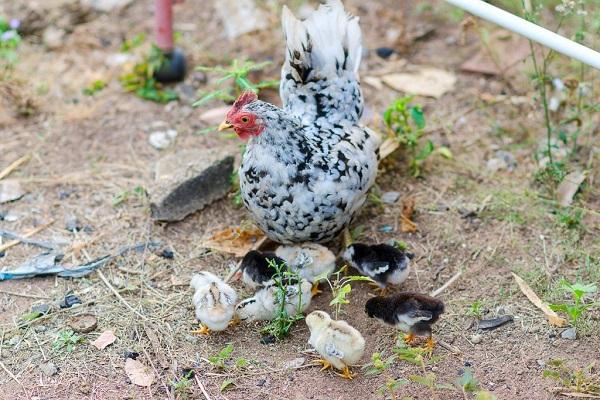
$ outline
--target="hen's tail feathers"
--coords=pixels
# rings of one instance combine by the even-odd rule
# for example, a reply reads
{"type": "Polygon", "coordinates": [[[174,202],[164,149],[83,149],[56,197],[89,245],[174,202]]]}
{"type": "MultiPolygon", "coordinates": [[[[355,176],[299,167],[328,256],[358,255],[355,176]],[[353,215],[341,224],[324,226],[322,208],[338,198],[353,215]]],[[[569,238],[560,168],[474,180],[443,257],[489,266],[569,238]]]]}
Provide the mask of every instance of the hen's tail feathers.
{"type": "Polygon", "coordinates": [[[304,21],[298,20],[287,7],[283,6],[282,19],[283,28],[286,39],[286,63],[285,68],[295,81],[305,83],[315,80],[337,76],[345,76],[349,72],[355,75],[356,79],[361,58],[362,47],[361,42],[361,33],[357,17],[349,15],[345,10],[340,0],[329,0],[323,4],[304,21]]]}
{"type": "Polygon", "coordinates": [[[357,123],[362,115],[363,107],[363,99],[358,80],[358,72],[361,56],[361,33],[357,18],[346,13],[340,0],[329,0],[315,11],[306,20],[300,21],[284,6],[282,16],[283,28],[286,38],[286,58],[282,71],[280,93],[284,107],[289,113],[298,117],[303,124],[331,125],[346,121],[357,123]]]}

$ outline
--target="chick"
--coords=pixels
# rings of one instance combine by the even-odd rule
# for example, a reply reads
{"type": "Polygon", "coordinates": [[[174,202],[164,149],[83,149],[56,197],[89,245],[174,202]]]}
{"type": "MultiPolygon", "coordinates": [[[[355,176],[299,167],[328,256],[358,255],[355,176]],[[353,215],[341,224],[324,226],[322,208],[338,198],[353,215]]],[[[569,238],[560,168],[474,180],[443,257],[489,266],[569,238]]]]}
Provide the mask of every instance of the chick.
{"type": "Polygon", "coordinates": [[[444,311],[444,305],[441,300],[422,294],[411,292],[401,292],[388,297],[377,296],[370,299],[366,302],[365,311],[369,317],[378,319],[386,324],[391,325],[407,333],[404,340],[408,344],[413,344],[415,340],[415,336],[428,336],[426,347],[430,349],[434,347],[435,343],[432,338],[432,324],[436,322],[444,311]]]}
{"type": "Polygon", "coordinates": [[[208,334],[212,331],[222,331],[226,329],[234,316],[234,306],[237,300],[237,295],[234,289],[233,289],[221,279],[212,273],[206,271],[202,271],[192,277],[190,285],[196,290],[192,300],[195,307],[196,317],[200,323],[199,328],[195,333],[208,334]]]}
{"type": "Polygon", "coordinates": [[[373,279],[380,288],[384,289],[389,285],[398,285],[405,281],[409,274],[410,261],[414,256],[414,254],[400,250],[395,247],[386,244],[368,245],[359,243],[355,243],[347,247],[342,256],[345,261],[360,272],[360,273],[373,279]]]}
{"type": "Polygon", "coordinates": [[[268,282],[272,280],[273,276],[277,271],[269,264],[275,262],[279,265],[285,264],[284,260],[272,253],[263,253],[253,250],[246,254],[241,263],[240,269],[243,282],[248,286],[252,288],[256,288],[261,286],[265,286],[268,282]]]}
{"type": "Polygon", "coordinates": [[[316,362],[323,365],[322,371],[332,366],[343,372],[339,375],[348,379],[352,379],[354,375],[350,372],[349,366],[356,364],[363,356],[365,345],[365,341],[360,332],[351,326],[346,321],[338,320],[332,320],[326,312],[320,311],[314,311],[307,316],[305,320],[310,332],[309,344],[314,347],[323,358],[316,362]]]}
{"type": "MultiPolygon", "coordinates": [[[[280,299],[278,297],[279,289],[274,281],[270,281],[267,285],[258,291],[255,295],[240,302],[236,307],[236,315],[240,320],[248,322],[260,320],[272,320],[276,317],[281,305],[280,299]]],[[[295,315],[298,310],[302,312],[306,310],[310,304],[312,296],[311,291],[312,284],[304,279],[300,281],[292,279],[287,279],[283,282],[286,288],[285,305],[286,312],[290,315],[295,315]]]]}
{"type": "MultiPolygon", "coordinates": [[[[296,272],[303,278],[310,282],[314,282],[316,277],[324,275],[328,277],[332,274],[335,268],[335,263],[336,257],[331,251],[324,246],[314,243],[303,243],[305,244],[295,246],[289,245],[285,245],[281,246],[276,249],[276,255],[285,261],[292,271],[296,272]]],[[[314,283],[312,291],[313,295],[319,293],[317,281],[314,283]]]]}

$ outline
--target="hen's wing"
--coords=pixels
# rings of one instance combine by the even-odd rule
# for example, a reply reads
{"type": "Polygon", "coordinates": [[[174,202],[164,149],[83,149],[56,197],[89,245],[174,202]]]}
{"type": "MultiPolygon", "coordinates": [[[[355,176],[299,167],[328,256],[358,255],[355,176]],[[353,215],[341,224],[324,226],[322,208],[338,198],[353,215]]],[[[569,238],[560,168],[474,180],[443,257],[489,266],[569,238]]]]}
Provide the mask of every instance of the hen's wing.
{"type": "Polygon", "coordinates": [[[280,93],[285,110],[299,117],[304,124],[336,123],[345,120],[357,122],[362,114],[363,108],[363,100],[358,81],[358,69],[362,52],[360,28],[358,24],[358,18],[347,14],[340,0],[330,0],[322,5],[305,20],[300,21],[284,6],[282,14],[282,21],[286,42],[286,58],[282,70],[280,93]]]}

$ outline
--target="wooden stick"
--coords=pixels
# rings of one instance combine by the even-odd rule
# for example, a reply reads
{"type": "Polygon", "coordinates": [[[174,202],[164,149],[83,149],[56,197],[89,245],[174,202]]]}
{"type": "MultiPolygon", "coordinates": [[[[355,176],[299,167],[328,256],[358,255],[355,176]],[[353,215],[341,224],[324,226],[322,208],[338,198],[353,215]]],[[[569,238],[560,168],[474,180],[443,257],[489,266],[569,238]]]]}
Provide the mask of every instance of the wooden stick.
{"type": "Polygon", "coordinates": [[[461,353],[460,349],[457,348],[442,340],[438,339],[437,342],[439,345],[452,353],[456,355],[461,354],[461,353]]]}
{"type": "Polygon", "coordinates": [[[443,285],[439,288],[430,293],[430,296],[434,297],[440,294],[462,275],[462,268],[443,285]]]}
{"type": "Polygon", "coordinates": [[[23,387],[22,383],[18,380],[14,374],[0,361],[0,367],[16,382],[22,387],[23,387]]]}
{"type": "Polygon", "coordinates": [[[96,271],[98,275],[102,280],[105,284],[120,301],[128,308],[143,319],[144,320],[148,320],[148,318],[144,315],[140,313],[131,306],[119,293],[110,283],[104,275],[100,269],[96,270],[96,271]]]}
{"type": "Polygon", "coordinates": [[[26,162],[31,158],[31,154],[27,154],[18,159],[12,163],[1,172],[0,173],[0,179],[2,179],[8,176],[9,175],[16,169],[21,165],[26,162]]]}
{"type": "MultiPolygon", "coordinates": [[[[231,271],[229,273],[226,277],[224,281],[226,283],[228,283],[233,277],[239,271],[241,267],[242,260],[240,260],[237,264],[235,268],[231,271]]],[[[255,242],[251,249],[252,250],[257,250],[261,248],[262,246],[268,239],[265,235],[263,237],[255,242]]]]}
{"type": "Polygon", "coordinates": [[[38,299],[42,299],[46,300],[51,298],[50,297],[44,296],[35,295],[31,294],[14,292],[6,290],[0,290],[0,293],[16,296],[29,298],[38,299]]]}
{"type": "Polygon", "coordinates": [[[206,391],[204,386],[200,380],[197,374],[195,374],[195,379],[200,389],[206,400],[211,400],[211,398],[207,392],[206,391]]]}
{"type": "MultiPolygon", "coordinates": [[[[40,232],[48,227],[54,223],[55,221],[53,218],[51,221],[45,224],[39,226],[28,231],[22,235],[23,238],[27,238],[32,236],[40,232]]],[[[0,246],[0,252],[5,250],[18,244],[22,242],[21,241],[17,239],[0,246]]]]}

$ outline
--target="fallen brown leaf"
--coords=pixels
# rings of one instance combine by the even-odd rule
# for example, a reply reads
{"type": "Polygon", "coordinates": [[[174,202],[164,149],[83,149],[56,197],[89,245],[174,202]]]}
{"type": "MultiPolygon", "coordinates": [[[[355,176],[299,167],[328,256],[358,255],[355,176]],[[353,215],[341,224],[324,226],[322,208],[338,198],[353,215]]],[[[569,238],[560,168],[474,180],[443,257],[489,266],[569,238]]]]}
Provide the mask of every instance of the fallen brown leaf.
{"type": "Polygon", "coordinates": [[[154,381],[154,375],[152,371],[147,367],[143,365],[140,361],[135,360],[131,358],[127,358],[125,365],[125,371],[130,380],[136,385],[146,387],[151,385],[154,381]]]}
{"type": "Polygon", "coordinates": [[[567,320],[561,317],[548,307],[548,305],[544,303],[524,280],[520,277],[514,273],[512,274],[518,285],[523,294],[537,307],[544,312],[550,324],[557,327],[562,327],[567,325],[567,320]]]}
{"type": "Polygon", "coordinates": [[[412,220],[412,216],[414,212],[415,204],[415,200],[413,197],[409,197],[402,200],[402,210],[400,215],[401,223],[401,231],[404,232],[413,233],[417,231],[417,226],[412,220]]]}
{"type": "Polygon", "coordinates": [[[90,343],[94,346],[99,350],[102,350],[111,344],[116,340],[116,336],[115,336],[113,331],[109,330],[107,330],[102,333],[97,339],[90,343]]]}
{"type": "Polygon", "coordinates": [[[560,205],[564,207],[571,205],[574,196],[579,189],[580,185],[584,182],[586,177],[586,173],[581,171],[574,171],[565,176],[561,183],[559,185],[556,192],[557,200],[560,205]]]}
{"type": "Polygon", "coordinates": [[[457,79],[453,73],[438,68],[430,67],[418,67],[417,71],[412,72],[398,73],[393,73],[380,77],[384,83],[393,89],[399,91],[414,95],[420,95],[438,98],[447,92],[453,89],[457,79]]]}
{"type": "Polygon", "coordinates": [[[255,243],[265,235],[257,228],[247,229],[237,228],[228,228],[222,231],[216,233],[211,237],[203,242],[201,246],[210,249],[235,255],[237,257],[243,257],[250,251],[255,243]]]}

